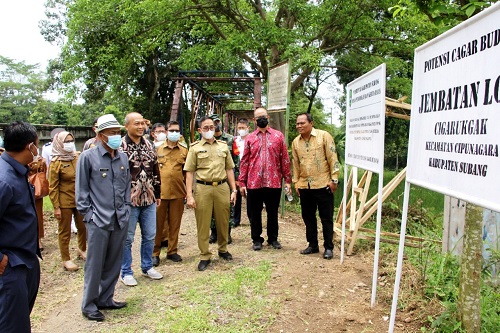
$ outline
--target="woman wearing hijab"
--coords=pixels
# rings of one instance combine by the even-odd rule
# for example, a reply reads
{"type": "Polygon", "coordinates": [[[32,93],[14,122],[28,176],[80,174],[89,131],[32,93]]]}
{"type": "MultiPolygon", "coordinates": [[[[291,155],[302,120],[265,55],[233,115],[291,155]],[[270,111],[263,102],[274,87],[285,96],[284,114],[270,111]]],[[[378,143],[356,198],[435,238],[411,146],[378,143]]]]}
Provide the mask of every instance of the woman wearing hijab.
{"type": "Polygon", "coordinates": [[[66,131],[59,133],[54,137],[52,151],[52,159],[49,168],[49,195],[54,208],[54,215],[59,224],[58,233],[58,240],[64,269],[70,271],[75,271],[80,268],[70,259],[69,248],[69,244],[71,236],[71,221],[73,216],[76,223],[78,246],[77,252],[79,257],[84,260],[86,259],[86,230],[82,215],[80,215],[76,209],[75,190],[75,179],[78,154],[76,151],[74,139],[73,135],[66,131]]]}

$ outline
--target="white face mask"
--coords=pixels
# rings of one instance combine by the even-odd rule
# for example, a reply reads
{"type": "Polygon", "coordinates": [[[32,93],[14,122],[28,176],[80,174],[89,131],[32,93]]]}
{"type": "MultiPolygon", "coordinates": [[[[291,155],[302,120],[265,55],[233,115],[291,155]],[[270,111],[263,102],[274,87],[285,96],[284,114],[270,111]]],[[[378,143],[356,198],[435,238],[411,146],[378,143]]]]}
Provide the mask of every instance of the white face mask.
{"type": "Polygon", "coordinates": [[[35,147],[37,151],[37,155],[34,155],[31,150],[31,145],[35,146],[33,145],[35,144],[31,143],[30,144],[29,148],[28,148],[33,157],[33,162],[35,162],[39,160],[41,158],[39,154],[39,149],[35,147]]]}
{"type": "Polygon", "coordinates": [[[76,151],[76,147],[74,142],[67,142],[63,143],[63,148],[65,152],[71,153],[76,151]]]}
{"type": "Polygon", "coordinates": [[[247,134],[248,136],[249,130],[247,129],[243,130],[238,130],[238,134],[242,137],[246,136],[247,134]]]}
{"type": "Polygon", "coordinates": [[[167,136],[165,133],[158,133],[156,136],[157,141],[162,142],[166,140],[167,136]]]}
{"type": "Polygon", "coordinates": [[[157,148],[161,146],[164,142],[165,141],[156,141],[158,142],[154,142],[155,149],[156,148],[157,148]]]}
{"type": "Polygon", "coordinates": [[[203,138],[207,140],[211,140],[214,136],[215,131],[210,131],[210,130],[206,132],[202,132],[202,134],[203,138]]]}
{"type": "Polygon", "coordinates": [[[169,130],[167,137],[169,141],[175,142],[179,141],[180,137],[180,132],[170,132],[169,130]]]}

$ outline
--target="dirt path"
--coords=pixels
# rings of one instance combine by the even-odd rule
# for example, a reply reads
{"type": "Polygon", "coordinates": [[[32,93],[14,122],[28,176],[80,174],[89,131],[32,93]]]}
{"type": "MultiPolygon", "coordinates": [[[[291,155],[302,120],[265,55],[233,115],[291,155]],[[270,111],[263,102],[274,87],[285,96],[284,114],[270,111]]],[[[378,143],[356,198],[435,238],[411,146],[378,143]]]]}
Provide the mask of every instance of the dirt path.
{"type": "MultiPolygon", "coordinates": [[[[324,260],[320,253],[307,256],[300,255],[299,250],[306,246],[304,225],[298,216],[288,212],[284,219],[280,219],[280,240],[283,246],[283,250],[275,250],[267,246],[261,251],[252,251],[248,220],[244,219],[241,227],[235,228],[232,233],[234,242],[228,247],[235,259],[233,264],[242,266],[265,259],[272,263],[272,274],[268,289],[271,297],[281,303],[280,312],[267,332],[387,332],[390,309],[390,297],[392,293],[392,283],[379,286],[378,305],[372,310],[369,305],[370,301],[373,258],[371,252],[346,258],[342,266],[339,261],[339,249],[335,249],[333,260],[324,260]]],[[[83,284],[83,261],[75,260],[82,268],[76,273],[65,273],[60,265],[55,222],[47,216],[44,258],[42,265],[42,283],[32,316],[33,332],[87,332],[113,329],[110,323],[105,322],[101,323],[90,322],[82,317],[80,310],[83,284]]],[[[170,279],[180,279],[205,272],[197,272],[198,254],[194,216],[193,210],[186,210],[181,229],[179,252],[185,260],[179,264],[166,262],[162,253],[162,260],[158,270],[166,276],[163,280],[154,282],[168,284],[170,279]]],[[[403,313],[399,313],[396,332],[420,332],[419,325],[413,322],[403,313]]],[[[125,300],[130,289],[119,282],[117,286],[116,299],[125,300]]],[[[134,270],[138,273],[138,242],[134,242],[134,270]]],[[[208,270],[218,270],[220,266],[214,264],[208,270]]],[[[147,283],[145,278],[138,276],[139,283],[147,283]]],[[[75,246],[76,241],[72,239],[71,246],[75,246]]],[[[217,250],[212,245],[212,251],[217,250]]]]}

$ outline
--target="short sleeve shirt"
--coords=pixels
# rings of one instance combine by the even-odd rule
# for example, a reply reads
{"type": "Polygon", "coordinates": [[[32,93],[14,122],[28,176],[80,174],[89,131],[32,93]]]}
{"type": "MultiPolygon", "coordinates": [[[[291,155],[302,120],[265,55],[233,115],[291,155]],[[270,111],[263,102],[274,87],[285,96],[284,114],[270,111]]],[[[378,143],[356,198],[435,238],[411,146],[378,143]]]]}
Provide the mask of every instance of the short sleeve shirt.
{"type": "Polygon", "coordinates": [[[184,170],[191,172],[196,172],[196,179],[207,182],[220,181],[227,178],[226,170],[234,168],[234,164],[226,142],[222,141],[214,140],[212,144],[203,139],[194,143],[189,150],[184,170]]]}

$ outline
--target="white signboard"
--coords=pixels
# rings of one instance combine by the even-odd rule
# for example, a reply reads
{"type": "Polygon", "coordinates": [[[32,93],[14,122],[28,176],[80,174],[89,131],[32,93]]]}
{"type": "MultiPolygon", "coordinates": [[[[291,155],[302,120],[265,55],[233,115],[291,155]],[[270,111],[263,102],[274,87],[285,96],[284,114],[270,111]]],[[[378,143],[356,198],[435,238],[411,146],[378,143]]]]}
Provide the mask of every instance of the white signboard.
{"type": "Polygon", "coordinates": [[[346,164],[363,168],[364,169],[379,173],[383,172],[384,150],[385,116],[385,96],[386,66],[383,64],[359,78],[353,81],[347,85],[348,99],[347,103],[346,122],[345,156],[346,164]]]}
{"type": "Polygon", "coordinates": [[[274,67],[269,70],[268,93],[268,101],[267,105],[268,111],[277,110],[285,110],[287,107],[289,84],[289,62],[284,63],[274,67]]]}
{"type": "Polygon", "coordinates": [[[500,163],[499,153],[500,131],[500,5],[495,5],[490,9],[476,16],[415,50],[415,57],[407,177],[407,181],[496,211],[500,211],[500,163]]]}

